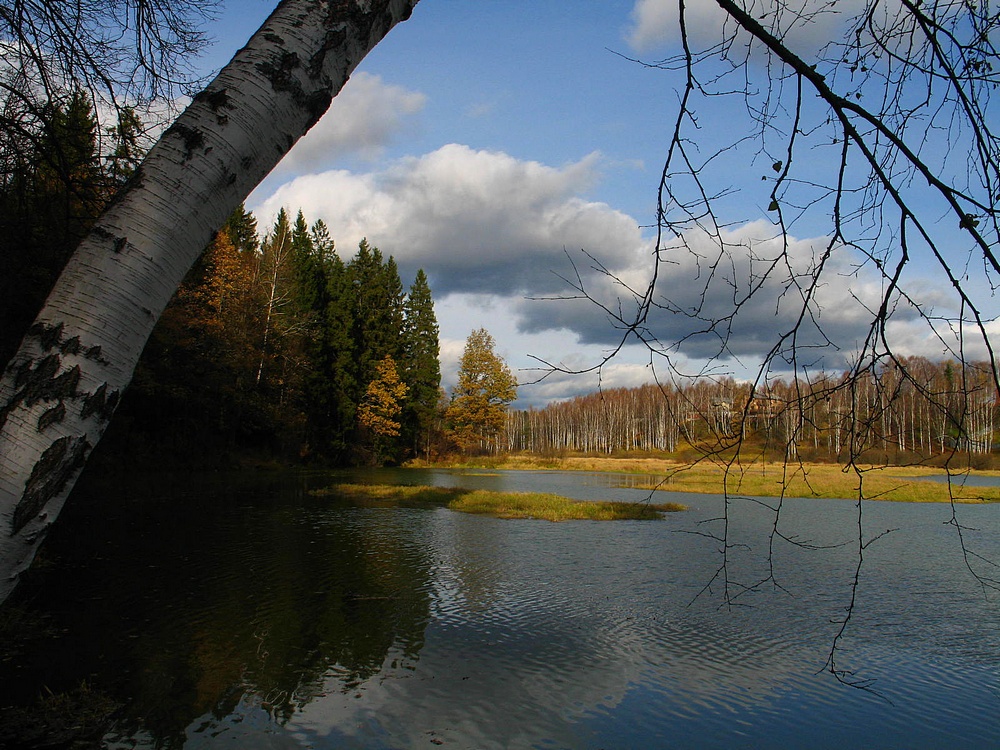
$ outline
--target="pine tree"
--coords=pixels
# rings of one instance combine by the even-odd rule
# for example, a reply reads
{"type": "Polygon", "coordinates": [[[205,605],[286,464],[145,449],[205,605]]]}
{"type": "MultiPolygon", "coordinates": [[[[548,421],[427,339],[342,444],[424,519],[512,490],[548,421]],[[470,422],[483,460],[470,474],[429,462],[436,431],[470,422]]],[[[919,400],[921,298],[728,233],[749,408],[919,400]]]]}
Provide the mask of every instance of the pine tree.
{"type": "Polygon", "coordinates": [[[440,384],[439,339],[439,329],[433,307],[431,291],[423,269],[419,269],[403,306],[404,317],[402,335],[402,376],[409,389],[403,412],[403,427],[405,444],[416,453],[429,454],[431,437],[435,427],[440,384]]]}
{"type": "Polygon", "coordinates": [[[314,407],[310,440],[320,454],[336,463],[345,462],[349,455],[355,423],[357,406],[361,397],[357,381],[357,345],[353,334],[356,303],[352,274],[331,245],[327,265],[327,304],[324,317],[322,362],[316,372],[321,392],[314,407]]]}
{"type": "Polygon", "coordinates": [[[98,148],[98,126],[90,98],[77,90],[64,102],[51,102],[46,113],[47,126],[44,132],[26,142],[29,150],[22,154],[5,154],[3,160],[10,170],[0,186],[0,366],[4,365],[15,350],[73,250],[100,212],[109,196],[101,166],[98,148]]]}
{"type": "Polygon", "coordinates": [[[143,157],[145,150],[139,142],[144,128],[141,120],[133,107],[124,107],[118,111],[118,125],[107,129],[116,146],[108,158],[107,170],[111,190],[116,190],[122,186],[132,177],[143,157]]]}
{"type": "Polygon", "coordinates": [[[487,450],[496,449],[498,440],[505,425],[507,405],[516,398],[517,381],[505,361],[495,353],[495,341],[485,328],[472,331],[467,340],[460,363],[458,378],[446,416],[452,434],[464,452],[472,449],[487,450]]]}
{"type": "Polygon", "coordinates": [[[257,232],[257,222],[252,212],[246,211],[245,204],[241,203],[228,218],[221,230],[227,234],[230,241],[235,248],[243,254],[255,253],[259,245],[259,240],[257,232]]]}
{"type": "Polygon", "coordinates": [[[355,294],[354,303],[353,337],[357,354],[356,371],[356,380],[362,390],[374,377],[377,363],[387,355],[396,360],[400,355],[401,341],[403,292],[394,258],[384,261],[381,251],[363,239],[359,244],[358,253],[348,265],[355,294]]]}

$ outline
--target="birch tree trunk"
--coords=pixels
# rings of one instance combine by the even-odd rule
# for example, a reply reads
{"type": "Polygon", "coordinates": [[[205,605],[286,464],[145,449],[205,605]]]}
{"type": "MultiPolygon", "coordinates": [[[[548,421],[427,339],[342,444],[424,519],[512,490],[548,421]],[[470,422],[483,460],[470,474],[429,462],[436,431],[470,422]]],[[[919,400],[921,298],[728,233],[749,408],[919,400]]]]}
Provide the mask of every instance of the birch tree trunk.
{"type": "Polygon", "coordinates": [[[112,415],[155,323],[186,272],[228,215],[325,112],[356,66],[396,23],[406,19],[418,0],[284,0],[249,42],[160,138],[131,182],[101,218],[73,256],[0,381],[0,602],[5,600],[28,565],[112,415]]]}

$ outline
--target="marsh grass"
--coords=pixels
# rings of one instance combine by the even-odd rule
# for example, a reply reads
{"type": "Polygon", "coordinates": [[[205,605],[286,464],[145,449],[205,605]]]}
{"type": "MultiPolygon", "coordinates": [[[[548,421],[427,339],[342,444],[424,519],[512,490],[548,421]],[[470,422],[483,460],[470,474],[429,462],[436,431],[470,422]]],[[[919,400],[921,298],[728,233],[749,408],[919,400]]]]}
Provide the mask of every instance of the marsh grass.
{"type": "Polygon", "coordinates": [[[461,512],[515,519],[539,519],[553,521],[578,520],[657,520],[665,513],[685,510],[686,506],[676,503],[659,504],[606,501],[601,502],[579,501],[547,493],[514,493],[446,487],[347,484],[338,484],[324,489],[311,491],[313,495],[341,498],[363,507],[444,507],[461,512]]]}
{"type": "Polygon", "coordinates": [[[123,705],[106,694],[83,683],[80,687],[64,693],[47,692],[31,706],[7,706],[0,709],[0,747],[47,748],[92,748],[101,747],[100,738],[107,731],[114,715],[123,705]]]}
{"type": "MultiPolygon", "coordinates": [[[[650,475],[647,482],[629,480],[629,488],[698,493],[721,494],[724,487],[731,494],[839,499],[856,499],[862,491],[865,499],[907,502],[942,502],[979,503],[1000,502],[1000,487],[963,486],[962,480],[966,473],[953,473],[951,493],[946,483],[929,481],[928,477],[941,475],[942,469],[934,467],[902,466],[860,466],[857,470],[834,464],[763,462],[736,463],[727,468],[722,462],[704,461],[688,464],[657,458],[570,457],[562,458],[537,457],[525,455],[489,460],[489,468],[625,473],[650,475]]],[[[997,472],[968,471],[968,475],[997,476],[997,472]]]]}
{"type": "Polygon", "coordinates": [[[1000,501],[1000,487],[983,487],[963,486],[960,475],[955,477],[949,491],[948,484],[930,481],[926,478],[941,472],[917,467],[869,467],[856,470],[825,464],[794,464],[768,463],[726,468],[720,465],[706,464],[680,468],[642,484],[644,488],[701,493],[720,493],[724,485],[728,493],[756,496],[785,496],[827,499],[856,498],[860,495],[869,500],[908,502],[944,502],[979,503],[1000,501]]]}

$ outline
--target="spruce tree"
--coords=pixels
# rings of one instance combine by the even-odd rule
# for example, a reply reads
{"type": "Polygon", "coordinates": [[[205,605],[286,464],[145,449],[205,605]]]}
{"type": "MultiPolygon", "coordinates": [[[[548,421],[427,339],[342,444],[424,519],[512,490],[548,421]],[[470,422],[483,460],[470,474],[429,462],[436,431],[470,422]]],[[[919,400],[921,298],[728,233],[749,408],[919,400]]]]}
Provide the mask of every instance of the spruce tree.
{"type": "Polygon", "coordinates": [[[353,335],[356,301],[351,272],[338,255],[331,244],[326,265],[327,301],[323,324],[323,358],[316,375],[320,383],[312,417],[310,440],[322,456],[335,463],[342,463],[348,459],[353,437],[357,407],[360,397],[357,381],[357,346],[353,335]]]}
{"type": "Polygon", "coordinates": [[[5,173],[0,183],[0,368],[4,365],[16,349],[70,255],[102,209],[110,195],[98,150],[98,124],[89,96],[77,90],[64,101],[52,101],[46,107],[47,129],[23,142],[26,152],[3,154],[2,159],[5,173]]]}
{"type": "Polygon", "coordinates": [[[392,256],[385,262],[380,249],[369,245],[367,240],[361,240],[357,255],[348,265],[355,295],[354,306],[353,336],[357,357],[355,371],[360,397],[369,382],[373,381],[378,362],[387,355],[395,360],[399,358],[401,346],[403,291],[396,264],[392,256]]]}
{"type": "Polygon", "coordinates": [[[415,455],[421,453],[428,457],[436,417],[440,386],[439,329],[434,311],[431,290],[423,269],[419,269],[403,306],[402,353],[401,361],[402,377],[409,389],[404,407],[402,419],[404,443],[415,455]]]}

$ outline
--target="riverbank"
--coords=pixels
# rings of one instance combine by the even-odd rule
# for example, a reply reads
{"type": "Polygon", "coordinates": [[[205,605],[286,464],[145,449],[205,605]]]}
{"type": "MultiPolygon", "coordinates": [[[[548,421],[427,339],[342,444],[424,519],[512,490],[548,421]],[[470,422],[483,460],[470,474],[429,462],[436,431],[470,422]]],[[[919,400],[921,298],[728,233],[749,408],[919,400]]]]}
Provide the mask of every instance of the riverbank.
{"type": "Polygon", "coordinates": [[[697,463],[681,463],[659,458],[570,457],[552,458],[527,455],[487,456],[433,464],[445,468],[573,471],[646,475],[649,480],[636,482],[633,476],[627,484],[631,488],[710,494],[720,494],[724,491],[734,494],[770,497],[786,496],[825,499],[863,499],[902,502],[938,502],[983,503],[1000,502],[1000,472],[970,470],[951,473],[951,483],[934,480],[944,475],[944,470],[934,467],[910,466],[870,466],[844,467],[836,464],[761,462],[727,464],[707,459],[697,463]],[[974,486],[964,483],[964,477],[998,477],[998,487],[974,486]]]}

